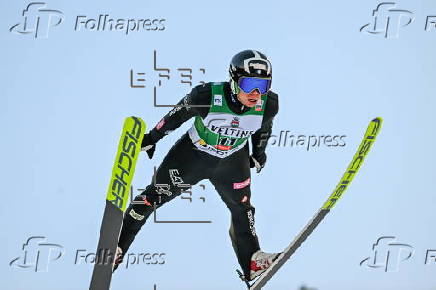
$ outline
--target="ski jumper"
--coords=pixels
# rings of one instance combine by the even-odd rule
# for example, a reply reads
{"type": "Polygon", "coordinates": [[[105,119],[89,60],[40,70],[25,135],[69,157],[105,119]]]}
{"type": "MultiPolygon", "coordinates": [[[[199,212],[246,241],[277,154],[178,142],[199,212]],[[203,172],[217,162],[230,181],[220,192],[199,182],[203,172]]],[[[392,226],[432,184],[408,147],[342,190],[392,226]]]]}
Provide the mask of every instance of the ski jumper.
{"type": "Polygon", "coordinates": [[[231,224],[229,232],[238,261],[245,274],[249,276],[250,260],[253,253],[260,249],[254,225],[254,217],[255,209],[250,202],[251,193],[250,189],[249,138],[252,144],[252,154],[254,158],[264,153],[268,139],[271,134],[273,119],[278,111],[278,95],[270,91],[264,95],[254,107],[250,108],[241,104],[231,92],[229,82],[207,83],[196,87],[177,104],[185,107],[174,107],[149,133],[153,141],[157,142],[166,135],[192,117],[196,118],[193,125],[172,147],[158,168],[151,182],[142,193],[135,197],[134,201],[141,201],[141,204],[130,204],[125,214],[118,244],[125,254],[136,236],[154,209],[153,204],[158,208],[179,195],[188,188],[179,185],[194,185],[204,179],[208,179],[212,183],[231,213],[231,224]]]}

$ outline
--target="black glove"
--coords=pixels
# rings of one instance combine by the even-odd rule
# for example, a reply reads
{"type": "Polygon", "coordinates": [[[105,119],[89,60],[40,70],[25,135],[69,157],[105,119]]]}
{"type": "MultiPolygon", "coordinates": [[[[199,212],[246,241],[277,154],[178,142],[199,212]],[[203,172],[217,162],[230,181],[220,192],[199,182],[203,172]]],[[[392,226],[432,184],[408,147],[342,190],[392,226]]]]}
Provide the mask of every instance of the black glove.
{"type": "Polygon", "coordinates": [[[145,134],[142,140],[141,147],[141,151],[145,151],[150,159],[152,159],[156,147],[156,143],[152,141],[152,140],[149,134],[145,134]]]}
{"type": "Polygon", "coordinates": [[[259,173],[265,165],[267,158],[266,154],[264,152],[259,155],[253,156],[255,155],[251,155],[249,159],[250,163],[250,168],[256,168],[256,172],[259,173]]]}

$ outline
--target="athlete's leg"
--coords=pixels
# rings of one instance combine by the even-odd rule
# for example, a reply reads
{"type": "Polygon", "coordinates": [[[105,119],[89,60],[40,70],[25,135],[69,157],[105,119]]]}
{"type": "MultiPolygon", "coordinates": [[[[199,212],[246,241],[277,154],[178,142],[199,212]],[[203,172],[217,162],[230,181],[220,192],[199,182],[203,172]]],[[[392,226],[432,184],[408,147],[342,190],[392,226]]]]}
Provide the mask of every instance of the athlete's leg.
{"type": "Polygon", "coordinates": [[[189,185],[193,185],[206,178],[211,167],[208,163],[208,159],[203,158],[205,153],[195,150],[188,135],[184,135],[170,150],[157,170],[155,175],[151,182],[141,194],[135,197],[135,203],[131,203],[127,209],[124,217],[118,245],[122,249],[123,253],[126,253],[138,232],[145,223],[147,219],[153,212],[155,203],[157,208],[181,194],[182,190],[189,190],[189,185]]]}
{"type": "Polygon", "coordinates": [[[250,200],[251,195],[250,186],[251,181],[248,154],[248,148],[246,147],[226,158],[221,161],[218,169],[210,180],[231,212],[231,224],[229,232],[234,250],[236,254],[240,265],[246,277],[250,277],[250,263],[252,255],[260,249],[259,244],[254,225],[254,218],[255,208],[251,205],[250,200]]]}

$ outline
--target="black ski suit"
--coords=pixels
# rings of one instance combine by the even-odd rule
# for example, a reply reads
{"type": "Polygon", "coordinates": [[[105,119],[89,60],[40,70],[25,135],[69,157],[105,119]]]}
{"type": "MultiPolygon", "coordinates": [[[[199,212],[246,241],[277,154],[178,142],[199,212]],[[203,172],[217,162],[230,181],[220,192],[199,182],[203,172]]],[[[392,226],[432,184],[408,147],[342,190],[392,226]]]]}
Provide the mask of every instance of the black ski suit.
{"type": "MultiPolygon", "coordinates": [[[[180,195],[185,188],[177,185],[183,184],[193,185],[204,179],[209,179],[231,212],[231,218],[230,235],[232,244],[245,277],[249,277],[251,255],[260,249],[254,226],[254,208],[251,204],[249,149],[248,142],[243,148],[224,158],[220,158],[199,150],[194,145],[186,132],[170,150],[156,172],[155,178],[140,195],[135,197],[135,201],[142,201],[142,204],[130,204],[125,214],[118,246],[126,253],[135,236],[153,211],[153,203],[158,208],[167,202],[180,195]],[[162,184],[167,185],[166,189],[162,184]]],[[[209,107],[189,107],[193,105],[211,105],[211,84],[207,83],[196,87],[177,104],[188,106],[186,107],[174,107],[149,133],[152,140],[156,142],[192,117],[200,115],[203,119],[209,113],[209,107]]],[[[251,136],[252,150],[252,155],[256,158],[263,155],[271,132],[273,120],[278,111],[278,95],[269,91],[267,97],[265,110],[262,121],[262,127],[251,136]]],[[[241,114],[250,109],[239,102],[231,92],[229,83],[224,84],[224,95],[230,109],[236,114],[241,114]]]]}

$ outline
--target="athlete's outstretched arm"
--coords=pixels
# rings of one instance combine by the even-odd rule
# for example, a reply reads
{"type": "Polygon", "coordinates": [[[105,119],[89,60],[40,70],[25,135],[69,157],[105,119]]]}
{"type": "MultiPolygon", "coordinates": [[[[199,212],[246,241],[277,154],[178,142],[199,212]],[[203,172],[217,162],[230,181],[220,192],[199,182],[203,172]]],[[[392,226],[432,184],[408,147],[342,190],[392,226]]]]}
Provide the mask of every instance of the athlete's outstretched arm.
{"type": "Polygon", "coordinates": [[[188,94],[177,103],[179,107],[175,107],[161,119],[158,123],[148,134],[151,142],[155,144],[166,135],[181,126],[185,122],[191,118],[198,115],[205,117],[209,109],[211,96],[210,89],[210,83],[205,84],[194,87],[189,94],[188,94]]]}
{"type": "Polygon", "coordinates": [[[250,167],[256,167],[258,172],[264,165],[266,161],[266,156],[265,151],[267,144],[268,140],[271,135],[274,117],[278,112],[279,107],[278,102],[278,95],[272,92],[269,92],[261,128],[254,133],[251,137],[252,147],[252,157],[250,160],[253,166],[250,167]]]}

